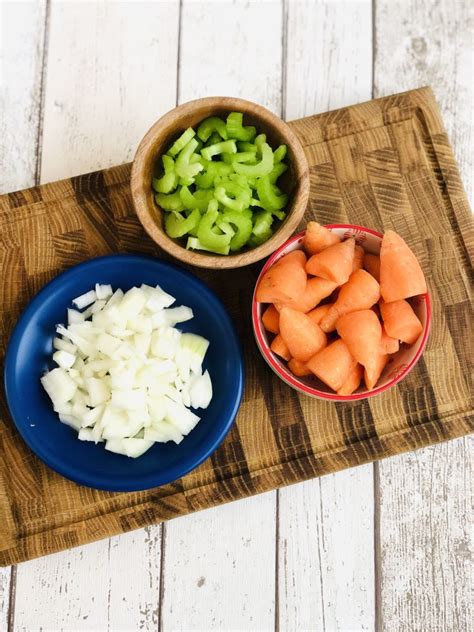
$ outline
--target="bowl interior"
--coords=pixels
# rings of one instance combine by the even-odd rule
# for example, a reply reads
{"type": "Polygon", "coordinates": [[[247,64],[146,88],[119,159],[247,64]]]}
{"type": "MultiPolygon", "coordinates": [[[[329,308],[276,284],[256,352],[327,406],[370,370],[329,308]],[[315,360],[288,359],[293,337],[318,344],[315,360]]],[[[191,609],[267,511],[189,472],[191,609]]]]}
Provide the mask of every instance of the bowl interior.
{"type": "Polygon", "coordinates": [[[91,487],[116,491],[132,491],[150,488],[175,480],[198,465],[219,445],[230,427],[240,403],[243,381],[243,370],[240,346],[232,322],[223,305],[211,290],[192,275],[170,264],[145,257],[118,255],[95,259],[70,269],[52,281],[34,298],[20,319],[11,339],[6,358],[5,379],[8,404],[17,428],[30,448],[48,465],[68,478],[91,487]],[[194,310],[194,319],[179,326],[183,330],[200,334],[211,341],[203,368],[209,370],[213,382],[214,396],[207,410],[196,411],[201,420],[192,432],[178,445],[172,443],[156,444],[140,458],[132,459],[106,451],[103,444],[79,441],[74,430],[60,422],[39,380],[44,371],[54,366],[51,359],[55,323],[66,321],[66,308],[72,306],[71,299],[94,287],[96,283],[109,283],[124,290],[142,283],[160,286],[176,298],[176,305],[185,304],[194,310]]]}
{"type": "MultiPolygon", "coordinates": [[[[339,396],[322,382],[314,376],[306,377],[295,377],[287,367],[286,363],[270,350],[270,346],[273,336],[264,329],[261,318],[267,304],[257,303],[254,299],[253,312],[253,325],[257,343],[264,357],[273,370],[290,385],[300,391],[313,396],[336,401],[351,401],[375,395],[388,389],[400,381],[413,367],[420,356],[426,344],[429,331],[429,297],[425,295],[408,300],[421,322],[423,327],[422,333],[413,345],[401,345],[399,351],[391,356],[375,388],[371,392],[362,386],[350,396],[339,396]]],[[[381,234],[366,228],[349,225],[329,225],[330,230],[345,238],[353,235],[357,244],[362,246],[367,253],[379,255],[382,238],[381,234]]],[[[304,232],[295,236],[268,260],[261,273],[262,274],[279,259],[293,250],[302,249],[304,232]]]]}
{"type": "MultiPolygon", "coordinates": [[[[298,140],[288,126],[275,115],[261,106],[242,99],[236,99],[228,97],[213,97],[189,102],[168,113],[154,124],[142,141],[137,151],[132,172],[132,191],[137,212],[146,229],[155,240],[158,236],[153,226],[159,231],[159,243],[165,248],[167,242],[182,249],[185,253],[213,260],[217,257],[213,253],[185,251],[183,240],[171,239],[164,231],[162,210],[155,202],[151,185],[152,177],[162,173],[162,168],[160,158],[174,141],[190,126],[196,128],[206,117],[219,116],[225,119],[230,112],[235,111],[244,112],[244,125],[254,125],[259,133],[265,133],[270,144],[275,148],[282,144],[286,144],[288,149],[286,160],[289,168],[277,183],[289,197],[286,217],[282,222],[274,221],[275,234],[281,228],[289,223],[293,203],[303,195],[307,187],[307,164],[298,140]]],[[[222,262],[236,259],[246,252],[254,252],[262,248],[261,246],[253,249],[244,249],[237,254],[219,258],[222,262]]],[[[278,242],[261,257],[266,256],[282,242],[278,242]]],[[[308,199],[303,199],[301,206],[305,207],[308,199]]],[[[178,255],[175,248],[173,254],[178,255]]]]}

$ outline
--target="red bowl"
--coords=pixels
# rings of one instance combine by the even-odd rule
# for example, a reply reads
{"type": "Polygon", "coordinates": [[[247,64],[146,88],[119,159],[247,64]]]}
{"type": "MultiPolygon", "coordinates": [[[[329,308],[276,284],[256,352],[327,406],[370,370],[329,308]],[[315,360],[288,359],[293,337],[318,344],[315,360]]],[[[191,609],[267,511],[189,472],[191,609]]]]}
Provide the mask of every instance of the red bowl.
{"type": "MultiPolygon", "coordinates": [[[[271,351],[270,346],[273,335],[268,333],[264,328],[262,322],[262,315],[267,305],[257,302],[254,291],[252,303],[252,321],[255,338],[260,351],[268,364],[280,378],[293,388],[309,396],[332,401],[354,401],[374,396],[386,391],[402,381],[417,363],[426,346],[429,334],[431,322],[431,305],[428,293],[409,300],[422,325],[423,329],[418,339],[410,346],[402,345],[399,351],[391,356],[375,388],[369,391],[361,386],[353,394],[346,396],[339,395],[314,376],[301,378],[294,375],[287,367],[286,363],[271,351]]],[[[344,237],[354,236],[357,244],[361,245],[367,253],[379,254],[383,235],[371,229],[356,225],[346,224],[332,224],[325,227],[344,237]]],[[[256,288],[264,273],[279,259],[293,250],[302,249],[302,243],[305,232],[303,231],[290,239],[277,250],[267,261],[262,269],[257,281],[256,288]]]]}

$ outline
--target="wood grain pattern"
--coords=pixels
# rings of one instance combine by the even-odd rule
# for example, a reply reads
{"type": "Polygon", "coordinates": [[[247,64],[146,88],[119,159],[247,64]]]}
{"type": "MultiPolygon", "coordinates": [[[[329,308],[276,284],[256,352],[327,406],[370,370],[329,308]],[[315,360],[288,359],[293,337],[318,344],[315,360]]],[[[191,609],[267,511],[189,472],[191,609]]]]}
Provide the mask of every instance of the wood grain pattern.
{"type": "MultiPolygon", "coordinates": [[[[182,481],[147,492],[114,495],[75,486],[42,466],[17,437],[10,420],[6,418],[0,434],[3,473],[13,509],[14,532],[2,523],[2,542],[14,539],[14,546],[2,545],[0,561],[3,565],[168,519],[217,504],[459,436],[472,429],[472,403],[462,364],[445,319],[445,305],[440,301],[437,277],[427,274],[434,305],[433,328],[438,333],[429,344],[424,358],[400,386],[372,400],[334,409],[336,424],[322,425],[321,404],[315,400],[303,410],[296,405],[295,395],[265,368],[252,344],[250,361],[255,364],[262,393],[254,393],[251,407],[243,405],[231,434],[211,459],[182,481]],[[280,405],[277,415],[268,417],[273,437],[262,451],[265,468],[252,450],[257,425],[253,411],[260,405],[272,405],[269,393],[277,394],[280,405]],[[448,344],[436,344],[441,331],[448,344]],[[231,459],[236,452],[241,455],[239,464],[231,459]],[[412,415],[415,404],[420,412],[412,415]],[[66,501],[67,509],[58,510],[66,501]],[[383,412],[392,411],[388,419],[383,412]]],[[[395,130],[401,122],[417,140],[418,154],[410,154],[410,163],[418,168],[420,180],[439,203],[437,207],[444,221],[429,222],[425,213],[412,214],[397,228],[423,261],[427,261],[426,242],[444,233],[444,224],[449,224],[457,267],[465,271],[456,278],[461,293],[468,271],[466,257],[470,226],[466,203],[460,192],[452,196],[437,165],[441,151],[445,168],[457,172],[431,91],[423,89],[296,121],[291,126],[302,139],[312,171],[318,174],[327,163],[338,170],[337,178],[344,214],[352,188],[377,184],[382,190],[383,174],[366,175],[367,169],[355,170],[354,159],[362,161],[362,165],[389,149],[398,153],[402,188],[410,191],[410,203],[426,204],[422,188],[417,188],[413,173],[402,172],[404,145],[395,130]],[[342,145],[349,174],[357,174],[358,181],[342,176],[339,163],[333,161],[334,149],[342,145]],[[352,155],[346,150],[355,141],[360,151],[352,155]],[[389,135],[381,133],[380,122],[389,135]]],[[[87,257],[119,249],[126,229],[118,222],[111,238],[108,222],[122,219],[129,197],[129,164],[99,173],[88,174],[69,181],[70,198],[64,198],[66,183],[48,186],[44,200],[42,186],[34,193],[40,199],[33,205],[39,221],[31,226],[52,235],[52,214],[57,232],[69,232],[68,219],[76,208],[88,246],[87,257]]],[[[12,238],[9,247],[19,256],[18,265],[9,269],[11,280],[2,289],[8,302],[18,295],[18,273],[25,260],[25,240],[17,238],[31,205],[18,203],[18,196],[0,197],[1,229],[12,238]]],[[[234,271],[232,289],[210,270],[198,274],[220,293],[234,317],[242,313],[242,305],[249,304],[252,287],[250,270],[234,271]]],[[[357,223],[371,200],[384,225],[391,225],[391,213],[379,205],[373,195],[352,198],[350,208],[351,220],[357,223]]],[[[45,254],[51,263],[47,271],[42,260],[40,279],[44,283],[60,266],[52,240],[45,239],[45,254]]],[[[150,252],[150,243],[144,236],[137,239],[135,250],[150,252]]],[[[469,332],[460,330],[457,334],[465,341],[469,332]]],[[[27,279],[36,278],[33,270],[27,269],[27,279]]],[[[31,191],[23,194],[25,201],[32,195],[31,191]]],[[[134,215],[125,215],[133,224],[134,215]]],[[[21,296],[16,307],[23,307],[21,296]]]]}
{"type": "MultiPolygon", "coordinates": [[[[472,601],[472,545],[469,529],[472,519],[470,472],[474,454],[473,438],[458,440],[377,463],[378,483],[375,499],[379,508],[377,536],[379,551],[379,626],[388,632],[420,630],[466,630],[470,628],[472,601]]],[[[473,192],[472,131],[473,85],[466,77],[472,75],[472,61],[469,57],[472,39],[473,3],[378,0],[376,5],[374,86],[376,94],[386,94],[400,87],[430,84],[438,100],[445,124],[459,162],[468,196],[473,192]]],[[[429,261],[439,289],[439,300],[444,306],[446,322],[453,341],[462,339],[461,331],[469,331],[468,321],[472,316],[467,295],[452,277],[463,273],[449,262],[451,248],[445,244],[454,238],[447,227],[445,234],[427,241],[429,261]]],[[[441,147],[438,160],[453,197],[462,189],[459,179],[448,177],[441,147]]],[[[464,368],[471,364],[472,351],[467,343],[458,352],[464,368]]],[[[451,344],[440,330],[432,340],[433,345],[451,344]]],[[[421,205],[416,212],[429,212],[431,221],[441,222],[441,216],[421,205]]],[[[439,202],[429,193],[434,209],[439,202]]],[[[427,365],[432,367],[434,358],[427,357],[427,365]]],[[[412,181],[411,188],[421,185],[412,181]]],[[[466,380],[471,378],[465,369],[466,380]]]]}
{"type": "MultiPolygon", "coordinates": [[[[374,630],[375,597],[373,464],[369,464],[279,490],[279,505],[278,554],[279,624],[281,630],[374,630]]],[[[287,2],[287,19],[288,25],[286,63],[285,117],[290,120],[314,113],[342,107],[371,98],[372,84],[371,2],[331,1],[287,2]]],[[[319,217],[319,206],[325,207],[324,191],[318,190],[313,197],[312,211],[315,219],[319,217]]],[[[313,403],[304,396],[299,396],[303,411],[313,403]]]]}

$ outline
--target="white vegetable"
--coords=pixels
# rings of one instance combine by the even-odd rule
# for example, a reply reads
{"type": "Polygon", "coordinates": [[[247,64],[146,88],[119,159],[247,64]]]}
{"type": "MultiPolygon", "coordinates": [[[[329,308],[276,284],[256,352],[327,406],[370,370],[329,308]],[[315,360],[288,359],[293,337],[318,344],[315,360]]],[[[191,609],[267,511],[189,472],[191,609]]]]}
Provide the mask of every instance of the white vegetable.
{"type": "Polygon", "coordinates": [[[208,371],[202,373],[202,365],[209,342],[197,334],[182,333],[174,325],[194,318],[192,310],[185,306],[170,307],[176,299],[159,288],[147,285],[131,288],[125,293],[119,289],[113,292],[111,285],[96,284],[94,289],[73,300],[77,309],[68,309],[68,326],[56,325],[57,336],[53,340],[53,360],[58,366],[41,378],[41,382],[52,401],[60,420],[78,432],[78,438],[83,441],[106,442],[106,450],[136,458],[150,448],[154,442],[181,442],[201,419],[190,408],[206,408],[212,397],[212,385],[208,371]]]}
{"type": "Polygon", "coordinates": [[[79,309],[83,309],[94,303],[97,299],[96,291],[92,290],[87,292],[72,300],[73,304],[79,309]]]}

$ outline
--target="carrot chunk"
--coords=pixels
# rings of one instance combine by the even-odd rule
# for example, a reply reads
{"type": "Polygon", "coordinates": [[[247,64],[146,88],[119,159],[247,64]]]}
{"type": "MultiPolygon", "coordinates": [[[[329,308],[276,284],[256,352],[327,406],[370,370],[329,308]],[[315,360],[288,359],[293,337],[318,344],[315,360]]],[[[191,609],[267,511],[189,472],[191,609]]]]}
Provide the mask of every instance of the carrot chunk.
{"type": "Polygon", "coordinates": [[[384,327],[382,327],[382,332],[381,347],[383,352],[389,354],[393,354],[399,351],[399,340],[388,335],[384,327]]]}
{"type": "Polygon", "coordinates": [[[266,330],[272,333],[279,334],[279,313],[272,303],[265,311],[262,316],[262,322],[266,330]]]}
{"type": "Polygon", "coordinates": [[[380,256],[367,253],[364,254],[363,265],[364,269],[368,272],[380,283],[380,256]]]}
{"type": "Polygon", "coordinates": [[[288,362],[288,367],[293,374],[298,377],[304,377],[312,374],[310,370],[307,368],[306,363],[300,361],[293,358],[288,362]]]}
{"type": "Polygon", "coordinates": [[[355,245],[354,254],[354,256],[352,268],[352,272],[354,272],[359,269],[363,268],[364,250],[360,245],[355,245]]]}
{"type": "Polygon", "coordinates": [[[337,393],[344,396],[351,395],[359,386],[363,376],[364,371],[363,366],[357,363],[350,373],[345,382],[340,389],[338,389],[337,393]]]}
{"type": "Polygon", "coordinates": [[[311,310],[319,304],[323,299],[328,297],[338,286],[333,281],[329,281],[325,279],[315,277],[308,279],[304,293],[299,301],[291,301],[284,303],[277,304],[276,307],[280,312],[284,305],[305,313],[311,310]]]}
{"type": "Polygon", "coordinates": [[[287,345],[280,334],[275,336],[275,337],[270,346],[271,351],[282,358],[287,361],[291,359],[291,354],[289,350],[287,345]]]}
{"type": "Polygon", "coordinates": [[[364,379],[366,386],[368,390],[372,390],[376,385],[388,361],[388,355],[384,353],[379,353],[376,358],[375,363],[370,367],[364,369],[364,379]]]}
{"type": "Polygon", "coordinates": [[[337,243],[314,255],[309,259],[306,265],[306,271],[310,274],[329,280],[341,285],[347,281],[352,271],[354,255],[355,240],[351,238],[343,242],[337,243]]]}
{"type": "Polygon", "coordinates": [[[378,283],[369,273],[361,269],[359,269],[352,273],[348,281],[341,288],[337,299],[334,304],[321,321],[321,328],[326,332],[332,331],[335,327],[338,320],[343,314],[364,309],[368,309],[378,302],[380,295],[380,288],[378,283]]]}
{"type": "Polygon", "coordinates": [[[337,391],[342,388],[356,364],[355,360],[352,356],[343,340],[339,339],[329,345],[314,356],[307,362],[307,366],[318,378],[335,391],[337,391]]]}
{"type": "Polygon", "coordinates": [[[420,265],[415,255],[401,237],[392,230],[388,230],[383,237],[380,255],[380,277],[381,295],[386,302],[391,302],[426,293],[427,289],[424,275],[420,265]]]}
{"type": "Polygon", "coordinates": [[[352,356],[372,375],[378,362],[378,357],[381,351],[381,341],[382,329],[376,314],[371,309],[365,309],[344,314],[337,320],[337,331],[347,346],[352,356]]]}
{"type": "Polygon", "coordinates": [[[311,256],[312,255],[320,252],[330,246],[339,242],[340,241],[340,237],[323,226],[316,222],[312,221],[308,223],[303,241],[303,247],[307,254],[311,256]]]}
{"type": "Polygon", "coordinates": [[[331,307],[332,307],[333,303],[329,303],[317,307],[306,314],[317,324],[320,325],[321,321],[331,307]]]}
{"type": "Polygon", "coordinates": [[[305,270],[306,257],[301,250],[295,250],[282,258],[267,271],[259,282],[256,293],[256,301],[266,303],[273,303],[289,301],[299,301],[303,295],[306,286],[307,276],[305,270]]]}
{"type": "Polygon", "coordinates": [[[326,336],[319,326],[312,321],[306,314],[288,307],[284,307],[280,313],[280,331],[283,339],[287,345],[292,357],[303,362],[308,360],[319,351],[326,346],[327,342],[326,336]]]}
{"type": "Polygon", "coordinates": [[[409,344],[414,343],[422,332],[423,328],[421,323],[409,303],[405,300],[398,300],[393,302],[385,302],[380,305],[381,313],[385,329],[388,335],[409,344]]]}

